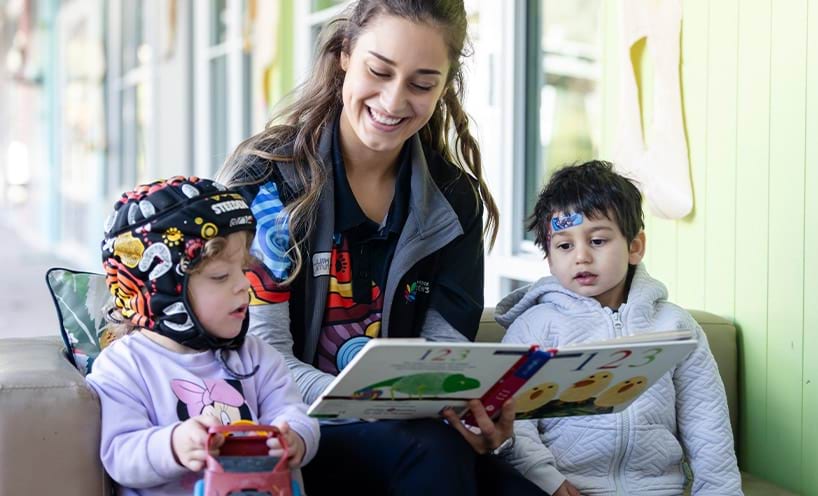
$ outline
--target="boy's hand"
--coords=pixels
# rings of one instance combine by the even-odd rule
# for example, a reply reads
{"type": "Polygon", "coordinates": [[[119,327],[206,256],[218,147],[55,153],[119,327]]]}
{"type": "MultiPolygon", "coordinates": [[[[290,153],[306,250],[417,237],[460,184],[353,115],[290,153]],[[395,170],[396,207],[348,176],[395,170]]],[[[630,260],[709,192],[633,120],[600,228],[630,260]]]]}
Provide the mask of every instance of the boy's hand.
{"type": "Polygon", "coordinates": [[[513,434],[513,424],[515,417],[515,408],[512,398],[503,404],[500,416],[495,423],[489,416],[480,400],[469,400],[469,408],[476,421],[479,432],[472,431],[464,424],[452,409],[447,409],[442,413],[451,426],[459,432],[478,454],[486,454],[498,447],[513,434]]]}
{"type": "Polygon", "coordinates": [[[552,496],[582,496],[580,492],[566,479],[563,484],[554,492],[552,496]]]}
{"type": "Polygon", "coordinates": [[[204,466],[208,452],[215,455],[224,441],[221,436],[216,436],[210,450],[206,447],[209,427],[221,425],[219,419],[210,415],[199,415],[190,418],[179,424],[172,432],[171,445],[174,457],[179,464],[194,472],[200,471],[204,466]]]}
{"type": "MultiPolygon", "coordinates": [[[[298,468],[305,454],[306,450],[305,442],[296,432],[290,429],[287,422],[283,422],[279,427],[281,434],[286,440],[289,450],[289,467],[292,469],[298,468]]],[[[269,438],[267,441],[270,456],[280,457],[283,453],[280,442],[277,438],[269,438]]]]}

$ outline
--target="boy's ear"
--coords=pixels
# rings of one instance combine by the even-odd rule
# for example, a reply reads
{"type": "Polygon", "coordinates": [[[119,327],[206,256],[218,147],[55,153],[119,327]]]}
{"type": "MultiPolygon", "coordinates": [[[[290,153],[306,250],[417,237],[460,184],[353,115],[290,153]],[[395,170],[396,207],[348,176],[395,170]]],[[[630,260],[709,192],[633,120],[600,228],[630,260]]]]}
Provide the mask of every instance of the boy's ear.
{"type": "Polygon", "coordinates": [[[641,230],[631,242],[629,248],[629,265],[636,265],[640,263],[644,256],[646,247],[646,239],[644,230],[641,230]]]}

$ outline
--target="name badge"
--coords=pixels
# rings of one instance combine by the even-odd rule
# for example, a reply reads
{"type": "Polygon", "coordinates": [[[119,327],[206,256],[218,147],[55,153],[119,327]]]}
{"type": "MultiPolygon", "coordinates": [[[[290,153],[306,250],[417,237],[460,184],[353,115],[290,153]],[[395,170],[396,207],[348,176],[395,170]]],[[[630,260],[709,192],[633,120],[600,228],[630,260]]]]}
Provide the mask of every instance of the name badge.
{"type": "Polygon", "coordinates": [[[314,253],[312,257],[313,273],[313,277],[328,276],[330,272],[331,252],[322,252],[320,253],[314,253]]]}

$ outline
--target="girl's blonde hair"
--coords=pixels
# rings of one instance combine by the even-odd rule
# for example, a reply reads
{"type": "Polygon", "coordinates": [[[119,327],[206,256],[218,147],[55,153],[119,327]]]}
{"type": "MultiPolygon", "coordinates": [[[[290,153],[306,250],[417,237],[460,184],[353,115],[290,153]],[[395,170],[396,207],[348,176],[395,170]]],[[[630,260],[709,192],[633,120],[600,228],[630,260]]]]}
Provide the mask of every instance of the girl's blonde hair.
{"type": "MultiPolygon", "coordinates": [[[[196,264],[187,270],[187,278],[202,271],[207,263],[219,258],[225,251],[227,244],[227,238],[219,236],[206,241],[201,252],[200,258],[196,264]]],[[[126,335],[140,328],[131,321],[122,317],[120,311],[113,303],[113,297],[107,306],[105,311],[106,319],[109,323],[106,327],[106,332],[110,332],[113,339],[126,335]]],[[[254,262],[254,258],[250,254],[249,250],[254,236],[249,231],[236,231],[245,235],[245,265],[248,266],[254,262]]]]}
{"type": "Polygon", "coordinates": [[[430,120],[419,132],[421,140],[444,158],[475,178],[478,184],[475,192],[482,200],[487,211],[487,221],[483,232],[492,247],[496,238],[499,212],[485,181],[479,147],[469,130],[469,119],[461,104],[464,88],[461,58],[466,55],[467,33],[467,19],[462,0],[359,0],[340,17],[333,20],[322,31],[315,65],[310,78],[295,90],[296,97],[271,120],[263,131],[241,143],[226,161],[218,175],[218,180],[232,187],[260,183],[267,180],[272,171],[267,160],[307,165],[294,168],[306,190],[287,206],[291,246],[289,255],[293,262],[293,269],[284,284],[291,282],[302,269],[304,245],[314,227],[319,199],[325,184],[330,179],[321,165],[318,146],[322,130],[341,109],[344,74],[340,66],[340,54],[349,52],[366,26],[380,15],[390,15],[438,27],[446,40],[449,54],[450,68],[442,95],[430,120]],[[276,148],[292,142],[292,151],[285,155],[277,154],[276,148]],[[454,143],[450,142],[449,131],[454,131],[454,143]]]}

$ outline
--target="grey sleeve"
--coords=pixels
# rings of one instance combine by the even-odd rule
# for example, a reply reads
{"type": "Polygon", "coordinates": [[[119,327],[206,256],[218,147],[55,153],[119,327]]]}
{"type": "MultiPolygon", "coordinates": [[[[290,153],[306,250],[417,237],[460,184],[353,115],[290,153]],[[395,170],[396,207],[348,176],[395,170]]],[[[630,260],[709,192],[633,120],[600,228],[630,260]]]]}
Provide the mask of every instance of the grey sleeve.
{"type": "Polygon", "coordinates": [[[468,342],[468,340],[463,334],[458,331],[436,310],[429,308],[423,323],[420,336],[430,341],[459,342],[468,342]]]}
{"type": "Polygon", "coordinates": [[[249,333],[257,336],[278,350],[283,356],[305,403],[312,404],[334,379],[333,375],[320,371],[311,365],[301,361],[293,354],[293,339],[290,329],[289,302],[282,303],[250,306],[250,322],[249,333]]]}

